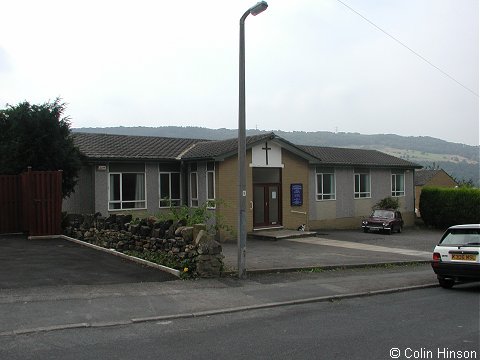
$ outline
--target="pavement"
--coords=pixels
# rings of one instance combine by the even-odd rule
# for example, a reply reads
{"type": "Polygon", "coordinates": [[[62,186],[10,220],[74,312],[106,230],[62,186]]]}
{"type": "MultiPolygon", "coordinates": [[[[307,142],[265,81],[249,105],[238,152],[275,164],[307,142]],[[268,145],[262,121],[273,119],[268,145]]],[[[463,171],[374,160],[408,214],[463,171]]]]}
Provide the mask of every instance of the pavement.
{"type": "MultiPolygon", "coordinates": [[[[387,235],[354,231],[334,231],[313,236],[264,240],[248,239],[247,244],[247,279],[241,280],[232,275],[217,279],[179,280],[157,269],[153,269],[61,239],[49,240],[27,240],[22,237],[0,236],[0,336],[10,336],[71,328],[108,327],[147,321],[171,321],[177,318],[193,317],[313,302],[328,301],[436,286],[436,279],[428,263],[433,248],[442,232],[418,229],[407,229],[403,234],[387,235]]],[[[223,244],[226,268],[235,274],[237,254],[236,244],[223,244]]]]}

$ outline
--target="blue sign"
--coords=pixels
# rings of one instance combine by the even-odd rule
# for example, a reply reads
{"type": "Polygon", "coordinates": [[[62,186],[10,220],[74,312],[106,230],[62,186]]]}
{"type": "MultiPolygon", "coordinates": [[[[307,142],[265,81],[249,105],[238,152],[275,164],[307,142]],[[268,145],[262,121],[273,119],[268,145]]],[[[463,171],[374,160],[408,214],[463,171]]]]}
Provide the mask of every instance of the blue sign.
{"type": "Polygon", "coordinates": [[[290,187],[291,202],[291,206],[302,206],[303,204],[303,184],[291,184],[290,187]]]}

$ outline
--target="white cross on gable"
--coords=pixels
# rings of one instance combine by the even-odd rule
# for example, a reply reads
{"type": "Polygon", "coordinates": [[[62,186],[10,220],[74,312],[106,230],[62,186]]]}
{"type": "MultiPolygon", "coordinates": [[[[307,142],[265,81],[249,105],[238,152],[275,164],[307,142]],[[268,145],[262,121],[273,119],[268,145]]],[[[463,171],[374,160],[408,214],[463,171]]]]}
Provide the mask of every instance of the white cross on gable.
{"type": "Polygon", "coordinates": [[[282,160],[281,147],[277,144],[273,142],[269,141],[265,141],[261,143],[252,147],[252,162],[249,167],[283,167],[282,160]]]}

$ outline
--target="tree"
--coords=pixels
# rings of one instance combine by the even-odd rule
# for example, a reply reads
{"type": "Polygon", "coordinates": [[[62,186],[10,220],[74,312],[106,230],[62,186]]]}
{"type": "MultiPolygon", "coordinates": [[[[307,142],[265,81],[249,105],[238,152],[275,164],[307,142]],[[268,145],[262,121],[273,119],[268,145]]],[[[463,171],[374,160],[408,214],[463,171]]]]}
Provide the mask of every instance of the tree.
{"type": "Polygon", "coordinates": [[[71,134],[69,118],[64,116],[66,106],[58,97],[54,102],[50,102],[40,105],[32,105],[25,101],[15,106],[7,105],[6,109],[0,110],[0,174],[19,174],[31,166],[33,170],[62,170],[62,193],[65,198],[72,193],[77,182],[78,174],[81,167],[81,153],[74,145],[73,138],[71,134]]]}

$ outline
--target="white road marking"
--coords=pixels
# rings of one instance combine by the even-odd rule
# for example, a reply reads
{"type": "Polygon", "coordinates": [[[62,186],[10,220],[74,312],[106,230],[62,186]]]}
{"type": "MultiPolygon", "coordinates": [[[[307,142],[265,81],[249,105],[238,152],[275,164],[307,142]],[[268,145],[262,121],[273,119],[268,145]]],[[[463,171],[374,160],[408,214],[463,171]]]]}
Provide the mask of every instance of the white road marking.
{"type": "Polygon", "coordinates": [[[330,246],[339,247],[362,250],[371,251],[390,253],[400,254],[425,258],[431,259],[432,253],[423,251],[404,249],[381,246],[352,242],[333,240],[315,237],[307,237],[303,238],[294,238],[283,241],[290,241],[294,242],[330,246]]]}

